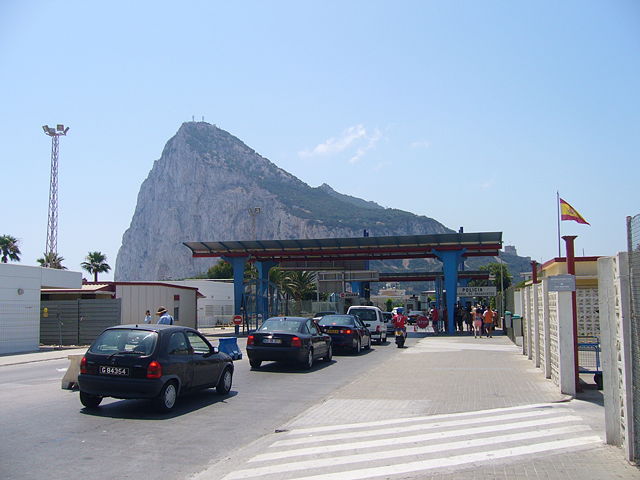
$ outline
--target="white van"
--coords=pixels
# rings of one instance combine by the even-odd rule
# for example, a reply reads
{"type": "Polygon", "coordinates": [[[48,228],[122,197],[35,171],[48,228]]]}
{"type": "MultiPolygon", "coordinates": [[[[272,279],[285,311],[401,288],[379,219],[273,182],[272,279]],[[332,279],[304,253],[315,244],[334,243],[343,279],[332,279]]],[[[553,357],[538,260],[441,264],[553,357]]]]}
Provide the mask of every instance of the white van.
{"type": "Polygon", "coordinates": [[[382,312],[378,307],[372,306],[350,306],[346,314],[353,315],[357,315],[369,330],[371,334],[371,339],[375,341],[379,344],[386,342],[387,336],[387,326],[382,312]]]}

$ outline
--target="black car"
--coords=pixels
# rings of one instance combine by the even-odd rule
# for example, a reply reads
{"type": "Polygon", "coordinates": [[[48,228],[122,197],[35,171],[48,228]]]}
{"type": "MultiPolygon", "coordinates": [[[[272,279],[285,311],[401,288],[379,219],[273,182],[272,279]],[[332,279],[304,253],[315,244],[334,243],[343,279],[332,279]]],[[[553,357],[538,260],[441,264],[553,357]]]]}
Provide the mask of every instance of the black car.
{"type": "Polygon", "coordinates": [[[81,361],[81,371],[78,377],[81,403],[88,408],[97,408],[105,396],[123,399],[152,399],[160,411],[170,411],[174,406],[178,395],[192,390],[215,387],[219,394],[226,394],[230,391],[234,369],[231,357],[212,346],[198,331],[187,327],[155,324],[151,325],[121,325],[108,328],[94,341],[81,361]]]}
{"type": "Polygon", "coordinates": [[[266,320],[261,327],[247,337],[247,345],[246,349],[251,368],[258,369],[263,361],[289,361],[299,363],[305,368],[310,369],[315,359],[321,358],[328,362],[332,359],[332,344],[330,336],[321,332],[311,318],[293,317],[273,317],[266,320]]]}
{"type": "Polygon", "coordinates": [[[360,353],[361,348],[371,349],[371,336],[370,332],[359,318],[353,315],[326,315],[319,320],[318,324],[324,332],[330,335],[332,339],[332,344],[336,349],[341,347],[349,349],[356,353],[360,353]]]}

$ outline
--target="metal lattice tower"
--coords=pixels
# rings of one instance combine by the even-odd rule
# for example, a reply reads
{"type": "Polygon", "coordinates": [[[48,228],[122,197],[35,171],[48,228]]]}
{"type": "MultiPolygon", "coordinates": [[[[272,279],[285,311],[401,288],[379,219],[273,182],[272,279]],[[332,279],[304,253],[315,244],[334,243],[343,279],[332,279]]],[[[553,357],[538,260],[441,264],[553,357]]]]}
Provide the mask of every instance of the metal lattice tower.
{"type": "Polygon", "coordinates": [[[52,138],[51,157],[51,170],[48,215],[47,237],[45,251],[45,266],[48,266],[47,261],[50,254],[57,254],[57,238],[58,216],[58,167],[59,145],[59,137],[67,134],[69,127],[65,128],[63,124],[58,124],[55,129],[47,125],[43,126],[44,133],[52,138]]]}

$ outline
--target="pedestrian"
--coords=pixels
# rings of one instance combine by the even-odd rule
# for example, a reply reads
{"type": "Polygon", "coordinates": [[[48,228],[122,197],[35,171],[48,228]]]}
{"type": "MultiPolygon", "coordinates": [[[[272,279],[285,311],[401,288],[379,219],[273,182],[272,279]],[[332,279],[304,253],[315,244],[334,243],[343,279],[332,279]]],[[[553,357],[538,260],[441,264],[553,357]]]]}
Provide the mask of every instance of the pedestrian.
{"type": "Polygon", "coordinates": [[[151,310],[146,310],[145,314],[144,323],[146,324],[150,324],[152,321],[152,317],[150,311],[151,310]]]}
{"type": "Polygon", "coordinates": [[[474,338],[482,337],[482,323],[483,323],[481,311],[480,306],[476,306],[476,307],[472,309],[473,322],[474,332],[474,338]]]}
{"type": "Polygon", "coordinates": [[[462,317],[462,321],[463,321],[465,325],[466,331],[470,333],[472,330],[472,320],[468,308],[462,308],[461,311],[462,317]]]}
{"type": "Polygon", "coordinates": [[[483,316],[485,333],[488,338],[492,338],[492,334],[494,318],[494,313],[491,308],[490,305],[484,313],[483,316]]]}
{"type": "Polygon", "coordinates": [[[435,334],[439,332],[439,314],[438,309],[434,307],[431,311],[431,314],[432,326],[435,334]]]}
{"type": "Polygon", "coordinates": [[[160,306],[155,314],[159,316],[157,323],[158,324],[167,324],[171,325],[175,322],[174,321],[173,317],[168,313],[166,308],[164,306],[160,306]]]}

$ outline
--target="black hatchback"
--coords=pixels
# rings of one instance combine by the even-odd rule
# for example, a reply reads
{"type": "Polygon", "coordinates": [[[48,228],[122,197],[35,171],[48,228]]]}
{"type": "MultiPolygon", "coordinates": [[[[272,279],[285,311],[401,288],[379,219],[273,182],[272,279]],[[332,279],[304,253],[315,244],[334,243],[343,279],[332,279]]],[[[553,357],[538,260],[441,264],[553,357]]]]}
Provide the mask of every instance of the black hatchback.
{"type": "Polygon", "coordinates": [[[186,326],[157,325],[121,325],[108,328],[94,341],[81,361],[81,369],[78,379],[81,403],[88,408],[97,408],[105,396],[123,399],[152,399],[160,411],[168,411],[173,408],[179,395],[186,392],[206,388],[215,387],[218,393],[225,394],[230,391],[234,369],[231,357],[215,348],[197,331],[186,326]]]}

